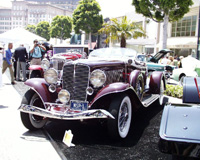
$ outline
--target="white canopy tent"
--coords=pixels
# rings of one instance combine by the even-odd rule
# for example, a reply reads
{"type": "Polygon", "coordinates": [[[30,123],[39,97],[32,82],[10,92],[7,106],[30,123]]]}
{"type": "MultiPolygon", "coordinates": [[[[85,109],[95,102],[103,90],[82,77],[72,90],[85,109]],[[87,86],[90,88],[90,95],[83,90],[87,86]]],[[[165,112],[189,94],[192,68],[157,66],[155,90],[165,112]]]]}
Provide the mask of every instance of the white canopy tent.
{"type": "MultiPolygon", "coordinates": [[[[24,44],[24,45],[29,51],[29,46],[33,45],[33,42],[36,38],[39,41],[45,41],[45,39],[24,29],[22,28],[16,28],[11,30],[10,30],[4,33],[0,34],[0,42],[6,45],[10,42],[14,44],[14,48],[18,47],[20,44],[24,44]]],[[[4,46],[6,47],[8,46],[4,46]]]]}

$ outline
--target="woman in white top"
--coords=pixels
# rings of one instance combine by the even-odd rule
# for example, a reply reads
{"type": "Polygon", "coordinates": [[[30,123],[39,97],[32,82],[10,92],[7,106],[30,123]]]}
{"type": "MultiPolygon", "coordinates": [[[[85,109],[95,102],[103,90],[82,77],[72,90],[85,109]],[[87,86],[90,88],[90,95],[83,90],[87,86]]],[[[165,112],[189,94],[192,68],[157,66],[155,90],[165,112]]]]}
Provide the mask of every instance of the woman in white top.
{"type": "Polygon", "coordinates": [[[4,50],[2,45],[0,43],[0,89],[3,85],[2,80],[2,68],[3,60],[3,56],[4,50]]]}

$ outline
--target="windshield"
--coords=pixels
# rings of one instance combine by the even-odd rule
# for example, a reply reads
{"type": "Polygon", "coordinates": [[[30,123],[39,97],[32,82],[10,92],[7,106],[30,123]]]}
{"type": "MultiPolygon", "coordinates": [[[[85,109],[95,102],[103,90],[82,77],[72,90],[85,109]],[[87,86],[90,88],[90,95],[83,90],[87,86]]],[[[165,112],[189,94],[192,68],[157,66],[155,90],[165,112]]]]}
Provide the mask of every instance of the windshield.
{"type": "Polygon", "coordinates": [[[97,49],[91,52],[89,56],[89,60],[91,58],[109,59],[120,59],[124,58],[129,59],[133,59],[135,58],[137,53],[136,51],[132,49],[122,48],[104,48],[100,49],[97,49]]]}
{"type": "Polygon", "coordinates": [[[53,50],[53,54],[64,53],[71,52],[75,52],[73,51],[80,53],[84,52],[83,51],[83,48],[75,47],[77,48],[73,47],[74,48],[66,47],[54,47],[53,50]]]}
{"type": "Polygon", "coordinates": [[[146,56],[142,54],[138,54],[137,57],[138,60],[144,62],[146,62],[146,56]]]}

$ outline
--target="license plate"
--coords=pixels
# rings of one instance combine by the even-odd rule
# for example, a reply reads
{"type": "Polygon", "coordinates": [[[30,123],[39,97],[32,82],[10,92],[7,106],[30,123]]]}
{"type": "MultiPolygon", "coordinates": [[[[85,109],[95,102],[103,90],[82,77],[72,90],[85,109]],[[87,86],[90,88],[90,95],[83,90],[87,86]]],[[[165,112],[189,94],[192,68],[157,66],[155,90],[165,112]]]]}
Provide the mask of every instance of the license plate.
{"type": "Polygon", "coordinates": [[[70,109],[80,111],[84,111],[88,109],[88,102],[82,101],[71,101],[70,104],[70,109]]]}

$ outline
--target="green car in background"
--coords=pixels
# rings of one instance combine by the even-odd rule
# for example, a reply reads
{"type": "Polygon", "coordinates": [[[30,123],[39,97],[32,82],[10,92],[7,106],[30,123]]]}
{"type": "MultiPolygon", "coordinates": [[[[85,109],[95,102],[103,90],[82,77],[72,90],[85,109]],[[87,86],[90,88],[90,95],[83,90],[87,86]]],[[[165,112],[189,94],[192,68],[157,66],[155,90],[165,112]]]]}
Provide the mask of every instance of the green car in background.
{"type": "Polygon", "coordinates": [[[158,63],[160,59],[164,57],[165,55],[169,53],[173,53],[173,51],[166,49],[162,49],[164,50],[161,50],[153,56],[151,57],[147,57],[147,55],[143,54],[138,54],[137,57],[138,60],[146,62],[148,71],[150,73],[154,71],[161,71],[165,72],[166,79],[167,78],[169,78],[172,73],[172,72],[176,66],[162,64],[158,63]]]}

